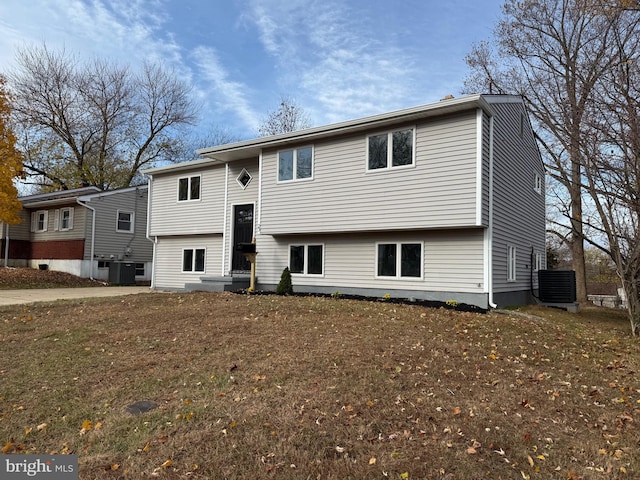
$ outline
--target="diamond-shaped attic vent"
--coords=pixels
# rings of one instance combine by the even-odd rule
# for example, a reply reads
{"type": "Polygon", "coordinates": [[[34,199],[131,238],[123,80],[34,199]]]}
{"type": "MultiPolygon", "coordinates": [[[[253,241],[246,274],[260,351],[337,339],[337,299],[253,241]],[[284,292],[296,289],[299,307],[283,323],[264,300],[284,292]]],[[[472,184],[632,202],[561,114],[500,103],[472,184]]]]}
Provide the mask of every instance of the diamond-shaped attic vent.
{"type": "Polygon", "coordinates": [[[252,177],[244,167],[240,174],[236,179],[240,186],[244,189],[246,189],[246,188],[252,179],[252,177]]]}

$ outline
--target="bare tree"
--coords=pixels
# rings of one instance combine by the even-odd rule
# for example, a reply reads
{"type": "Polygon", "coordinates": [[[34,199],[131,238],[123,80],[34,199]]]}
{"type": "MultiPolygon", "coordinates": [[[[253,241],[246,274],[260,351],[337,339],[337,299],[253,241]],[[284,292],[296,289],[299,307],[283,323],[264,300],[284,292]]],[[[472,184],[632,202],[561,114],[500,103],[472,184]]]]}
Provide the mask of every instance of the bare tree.
{"type": "Polygon", "coordinates": [[[567,190],[568,208],[566,212],[568,235],[577,282],[577,295],[579,302],[587,301],[584,248],[583,176],[586,160],[582,146],[587,134],[585,114],[593,98],[597,82],[608,72],[616,60],[611,54],[612,30],[621,15],[619,9],[607,15],[580,0],[532,0],[525,2],[508,0],[503,7],[503,17],[495,30],[495,47],[488,43],[476,45],[466,60],[472,70],[464,89],[504,93],[516,93],[524,96],[529,110],[536,124],[537,138],[542,149],[548,172],[552,178],[567,190]]]}
{"type": "Polygon", "coordinates": [[[270,112],[258,128],[258,132],[259,136],[268,136],[291,132],[311,127],[311,122],[309,117],[301,107],[291,97],[282,97],[279,107],[275,110],[270,112]]]}
{"type": "Polygon", "coordinates": [[[42,46],[22,49],[17,56],[18,67],[8,76],[14,95],[14,113],[21,127],[21,146],[25,155],[24,166],[30,182],[51,189],[66,189],[93,184],[104,189],[127,186],[139,182],[139,169],[163,162],[174,161],[181,130],[195,119],[195,110],[190,98],[190,89],[173,73],[153,64],[144,64],[139,72],[134,73],[128,67],[117,65],[98,59],[88,63],[82,63],[74,56],[42,46]]]}

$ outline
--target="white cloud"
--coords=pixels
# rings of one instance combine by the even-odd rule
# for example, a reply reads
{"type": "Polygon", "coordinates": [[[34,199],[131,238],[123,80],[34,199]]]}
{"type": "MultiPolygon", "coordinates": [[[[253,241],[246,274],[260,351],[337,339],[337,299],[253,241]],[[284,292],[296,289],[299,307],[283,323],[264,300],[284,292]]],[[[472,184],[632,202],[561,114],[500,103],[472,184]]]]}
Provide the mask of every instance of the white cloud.
{"type": "Polygon", "coordinates": [[[246,127],[255,132],[260,119],[256,113],[250,106],[248,99],[249,89],[242,83],[232,80],[220,61],[214,49],[209,47],[200,46],[193,49],[192,56],[197,66],[199,74],[205,80],[208,87],[201,95],[206,102],[215,104],[216,110],[237,115],[242,121],[246,127]]]}
{"type": "Polygon", "coordinates": [[[281,87],[298,99],[305,109],[312,105],[311,109],[322,118],[312,115],[317,122],[332,122],[401,107],[401,103],[416,82],[413,73],[414,60],[410,55],[384,37],[384,32],[374,28],[364,10],[353,11],[343,3],[328,1],[323,2],[263,0],[254,0],[250,5],[248,16],[258,28],[259,36],[265,50],[275,58],[281,72],[281,87]]]}

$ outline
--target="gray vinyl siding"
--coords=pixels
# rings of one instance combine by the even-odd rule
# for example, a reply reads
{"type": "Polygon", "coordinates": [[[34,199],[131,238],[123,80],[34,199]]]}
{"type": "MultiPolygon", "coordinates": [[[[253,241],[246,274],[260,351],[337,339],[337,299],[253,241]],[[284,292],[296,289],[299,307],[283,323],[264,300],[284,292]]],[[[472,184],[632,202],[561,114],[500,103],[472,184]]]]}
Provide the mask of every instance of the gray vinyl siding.
{"type": "MultiPolygon", "coordinates": [[[[6,235],[6,229],[9,228],[9,238],[17,240],[23,240],[27,241],[31,239],[30,228],[30,211],[23,209],[19,212],[19,216],[22,220],[21,223],[10,225],[3,224],[4,226],[2,236],[4,239],[6,235]]],[[[4,255],[4,252],[1,253],[4,255]]]]}
{"type": "Polygon", "coordinates": [[[259,235],[257,241],[257,275],[259,284],[278,284],[283,268],[288,267],[289,244],[324,244],[324,271],[322,276],[293,275],[294,290],[297,285],[330,287],[337,289],[351,287],[394,290],[445,291],[480,293],[484,291],[483,278],[484,274],[483,259],[483,229],[466,229],[464,230],[440,231],[359,233],[347,234],[278,236],[259,235]],[[389,279],[376,277],[376,243],[397,243],[423,243],[423,279],[389,279]]]}
{"type": "Polygon", "coordinates": [[[195,236],[173,237],[159,237],[156,249],[155,272],[154,287],[161,289],[183,289],[186,283],[197,283],[203,275],[216,276],[220,274],[222,262],[222,235],[197,235],[195,236]],[[196,249],[205,247],[205,273],[182,273],[182,267],[183,249],[196,249]]]}
{"type": "MultiPolygon", "coordinates": [[[[262,232],[270,234],[325,233],[345,231],[373,231],[471,226],[476,225],[477,144],[476,113],[474,109],[468,113],[427,121],[416,125],[416,158],[414,167],[396,167],[382,171],[366,172],[367,137],[365,133],[314,144],[314,168],[313,179],[277,184],[277,150],[263,153],[262,232]]],[[[390,128],[385,131],[415,126],[405,124],[390,128]]]]}
{"type": "Polygon", "coordinates": [[[490,129],[490,120],[486,112],[483,112],[482,121],[482,193],[482,226],[488,226],[489,222],[489,209],[490,187],[490,157],[491,151],[490,144],[491,140],[490,129]]]}
{"type": "MultiPolygon", "coordinates": [[[[152,193],[150,217],[150,235],[154,236],[184,234],[223,233],[223,224],[225,189],[225,165],[214,165],[202,169],[176,173],[159,174],[153,177],[152,184],[152,193]],[[200,200],[178,202],[178,179],[191,176],[201,176],[201,183],[200,200]]],[[[251,181],[257,183],[257,178],[251,181]]]]}
{"type": "Polygon", "coordinates": [[[495,118],[494,131],[494,203],[493,226],[493,284],[495,293],[530,290],[531,286],[531,252],[540,253],[545,260],[545,214],[544,169],[529,123],[525,120],[525,127],[521,137],[520,132],[520,116],[524,111],[521,103],[498,103],[493,105],[498,113],[495,118]],[[516,247],[516,282],[507,281],[507,252],[510,245],[516,247]],[[542,178],[542,195],[534,191],[534,178],[536,173],[542,178]]]}
{"type": "MultiPolygon", "coordinates": [[[[127,190],[92,197],[86,204],[96,210],[94,253],[99,260],[125,260],[139,262],[148,262],[152,260],[153,254],[153,244],[146,236],[148,189],[144,188],[127,190]],[[134,213],[134,225],[133,232],[117,232],[117,217],[118,211],[134,213]]],[[[89,260],[91,256],[92,213],[88,210],[83,208],[82,210],[88,212],[86,224],[85,260],[89,260]]]]}
{"type": "Polygon", "coordinates": [[[28,218],[24,221],[28,222],[26,226],[29,232],[31,228],[31,213],[42,211],[47,211],[47,230],[43,232],[31,232],[29,240],[37,242],[44,241],[77,240],[85,238],[86,209],[74,202],[67,205],[59,205],[54,208],[49,208],[45,207],[39,208],[34,208],[26,211],[28,218]],[[73,221],[71,230],[62,231],[57,229],[56,224],[56,212],[64,208],[73,208],[73,221]]]}

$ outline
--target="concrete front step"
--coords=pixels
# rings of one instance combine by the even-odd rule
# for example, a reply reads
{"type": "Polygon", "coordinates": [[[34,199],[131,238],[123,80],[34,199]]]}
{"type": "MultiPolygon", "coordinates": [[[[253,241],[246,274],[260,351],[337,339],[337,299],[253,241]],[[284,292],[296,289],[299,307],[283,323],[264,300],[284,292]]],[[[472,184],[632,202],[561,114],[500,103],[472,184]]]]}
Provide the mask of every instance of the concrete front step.
{"type": "Polygon", "coordinates": [[[232,276],[206,276],[200,277],[200,283],[189,283],[185,284],[185,289],[188,291],[202,291],[215,292],[234,291],[248,288],[250,284],[250,274],[235,274],[232,276]]]}

